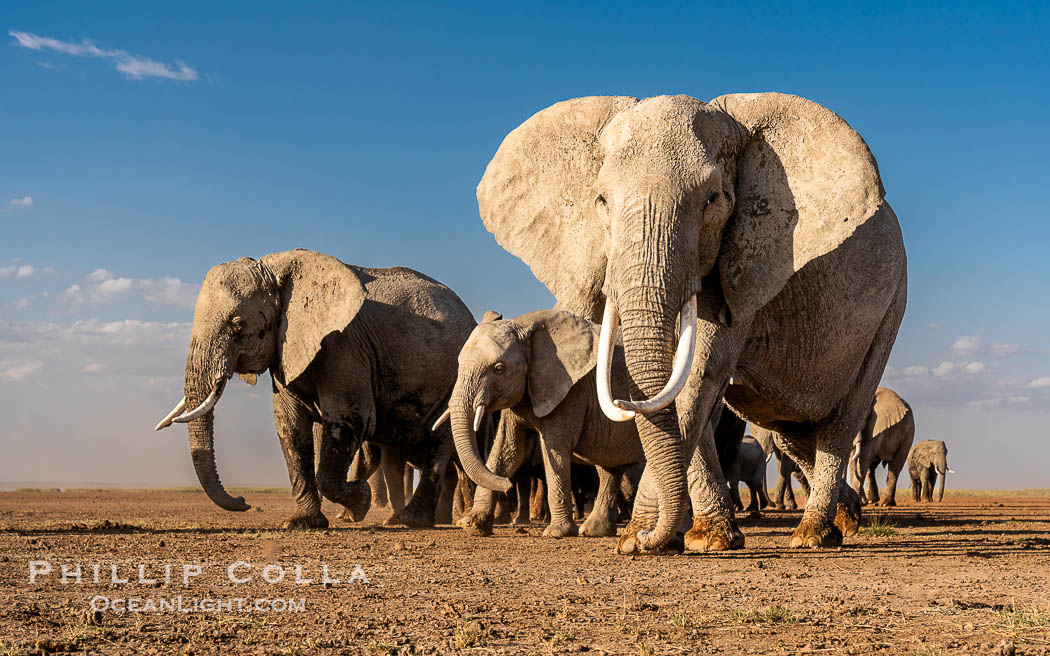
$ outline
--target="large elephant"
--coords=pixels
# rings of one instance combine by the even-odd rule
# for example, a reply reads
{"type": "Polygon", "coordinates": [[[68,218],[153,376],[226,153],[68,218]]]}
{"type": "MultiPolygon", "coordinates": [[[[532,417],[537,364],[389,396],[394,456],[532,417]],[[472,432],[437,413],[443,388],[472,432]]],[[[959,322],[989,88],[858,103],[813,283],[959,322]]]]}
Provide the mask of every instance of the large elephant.
{"type": "Polygon", "coordinates": [[[601,413],[595,391],[595,372],[599,331],[594,325],[564,310],[539,310],[514,319],[484,321],[475,328],[460,353],[458,376],[449,406],[457,451],[465,470],[480,486],[475,495],[473,511],[459,521],[469,529],[484,534],[491,533],[491,489],[509,490],[509,478],[527,457],[530,433],[536,432],[543,458],[551,518],[544,535],[550,537],[615,535],[617,497],[625,471],[644,459],[635,425],[612,422],[601,413]],[[579,530],[574,521],[570,465],[573,460],[598,467],[599,487],[593,510],[579,530]],[[474,431],[485,413],[502,411],[500,427],[486,466],[479,459],[474,431]]]}
{"type": "Polygon", "coordinates": [[[840,117],[816,103],[787,94],[727,94],[708,103],[687,96],[589,97],[560,102],[532,116],[504,139],[477,188],[481,218],[502,246],[523,260],[558,299],[559,307],[602,324],[598,393],[604,413],[618,421],[636,420],[648,464],[635,502],[634,517],[618,543],[621,552],[658,551],[671,540],[687,513],[687,488],[692,502],[694,524],[686,536],[687,549],[721,549],[743,547],[707,424],[721,396],[742,418],[777,431],[780,447],[799,463],[814,489],[806,511],[790,539],[791,547],[840,545],[843,530],[854,531],[860,513],[854,494],[839,486],[852,440],[863,421],[893,344],[906,304],[906,256],[898,221],[885,198],[876,162],[862,138],[840,117]],[[609,357],[621,326],[630,390],[618,400],[608,389],[609,357]]]}
{"type": "Polygon", "coordinates": [[[777,448],[773,436],[773,432],[755,425],[752,429],[753,436],[761,445],[768,458],[771,453],[778,459],[778,480],[774,495],[771,501],[772,507],[778,509],[797,510],[797,505],[792,487],[792,475],[797,477],[804,493],[808,496],[810,492],[808,481],[793,460],[777,448]]]}
{"type": "Polygon", "coordinates": [[[924,440],[915,444],[912,448],[907,461],[913,496],[916,502],[920,501],[933,502],[933,488],[937,485],[936,498],[938,502],[942,501],[947,473],[956,473],[948,468],[946,460],[947,454],[947,448],[945,442],[940,440],[924,440]]]}
{"type": "Polygon", "coordinates": [[[274,417],[298,510],[285,523],[292,528],[327,527],[318,493],[349,508],[355,517],[363,516],[371,502],[371,491],[366,481],[347,482],[348,468],[362,441],[398,447],[425,462],[420,484],[396,521],[412,526],[433,525],[437,486],[453,450],[450,432],[431,433],[431,425],[446,406],[455,380],[456,356],[476,322],[467,308],[450,288],[407,268],[374,269],[347,265],[332,257],[300,248],[255,259],[243,258],[215,266],[207,273],[197,300],[185,374],[185,397],[157,427],[188,421],[191,454],[198,479],[213,503],[229,511],[248,510],[244,499],[229,496],[218,477],[214,453],[213,410],[228,380],[236,373],[251,380],[268,369],[272,378],[274,417]],[[315,479],[313,425],[321,424],[318,464],[315,479]]]}
{"type": "Polygon", "coordinates": [[[879,503],[883,506],[896,506],[895,495],[898,477],[906,462],[914,439],[915,425],[912,409],[899,395],[887,388],[879,387],[876,392],[863,428],[855,438],[850,458],[851,484],[861,498],[861,503],[879,503]],[[875,475],[876,468],[880,463],[887,465],[887,482],[884,494],[880,496],[875,475]],[[867,480],[867,492],[862,488],[867,480]]]}

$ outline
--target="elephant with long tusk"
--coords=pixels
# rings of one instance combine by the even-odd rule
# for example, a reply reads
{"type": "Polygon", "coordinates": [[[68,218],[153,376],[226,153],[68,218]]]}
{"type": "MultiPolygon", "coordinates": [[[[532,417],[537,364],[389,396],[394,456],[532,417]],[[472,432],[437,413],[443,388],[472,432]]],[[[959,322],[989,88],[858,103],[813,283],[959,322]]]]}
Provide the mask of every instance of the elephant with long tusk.
{"type": "Polygon", "coordinates": [[[476,323],[467,307],[448,287],[407,268],[375,269],[351,266],[324,254],[298,249],[253,259],[245,258],[215,266],[207,273],[198,296],[185,373],[185,395],[156,427],[158,431],[176,422],[188,424],[191,452],[198,479],[211,500],[225,510],[242,511],[249,509],[243,498],[230,496],[220,481],[215,462],[213,417],[228,380],[236,373],[253,385],[258,374],[271,371],[274,417],[298,509],[284,524],[291,528],[326,527],[329,520],[321,513],[321,495],[346,507],[354,518],[362,518],[371,504],[371,490],[364,480],[346,481],[352,459],[364,441],[397,449],[422,468],[420,482],[407,505],[395,513],[390,522],[416,526],[433,526],[438,486],[454,449],[448,428],[431,433],[432,422],[447,406],[456,375],[456,356],[476,323]],[[319,426],[317,446],[314,437],[315,423],[319,426]]]}
{"type": "Polygon", "coordinates": [[[523,260],[557,298],[559,307],[603,326],[597,393],[603,412],[614,421],[636,421],[647,464],[636,498],[632,522],[619,540],[622,553],[659,553],[673,539],[691,504],[693,522],[684,542],[692,550],[740,549],[744,543],[718,469],[710,424],[720,398],[742,417],[774,432],[778,447],[798,463],[813,489],[805,512],[789,541],[791,547],[832,547],[857,528],[859,505],[849,487],[840,485],[852,439],[860,429],[894,343],[907,299],[907,264],[900,227],[885,194],[876,162],[864,141],[840,116],[810,100],[774,92],[724,95],[707,103],[685,95],[646,98],[601,96],[570,99],[539,111],[505,137],[476,189],[481,219],[500,245],[523,260]],[[621,334],[630,387],[619,399],[609,390],[609,352],[621,334]]]}

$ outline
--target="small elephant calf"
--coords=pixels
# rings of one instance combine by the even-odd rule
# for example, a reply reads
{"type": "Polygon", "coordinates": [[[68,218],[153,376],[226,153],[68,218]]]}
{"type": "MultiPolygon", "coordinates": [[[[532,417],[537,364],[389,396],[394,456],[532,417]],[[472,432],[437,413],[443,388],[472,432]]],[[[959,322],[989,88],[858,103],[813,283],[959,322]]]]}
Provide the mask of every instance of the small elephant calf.
{"type": "MultiPolygon", "coordinates": [[[[615,535],[616,503],[624,472],[645,460],[635,423],[609,421],[598,405],[595,372],[599,334],[597,326],[568,312],[544,309],[508,321],[492,314],[474,329],[460,353],[458,377],[449,406],[457,452],[466,473],[479,485],[471,512],[460,519],[461,526],[484,535],[492,533],[491,491],[506,491],[510,486],[509,478],[528,455],[530,435],[538,436],[546,476],[551,520],[543,535],[550,537],[615,535]],[[573,499],[569,465],[574,462],[597,466],[600,487],[591,512],[579,532],[573,520],[573,499]],[[474,433],[485,413],[502,411],[500,426],[486,465],[480,461],[474,433]]],[[[624,372],[612,381],[614,392],[627,390],[626,369],[622,361],[622,350],[618,350],[619,366],[614,363],[613,372],[624,372]]]]}

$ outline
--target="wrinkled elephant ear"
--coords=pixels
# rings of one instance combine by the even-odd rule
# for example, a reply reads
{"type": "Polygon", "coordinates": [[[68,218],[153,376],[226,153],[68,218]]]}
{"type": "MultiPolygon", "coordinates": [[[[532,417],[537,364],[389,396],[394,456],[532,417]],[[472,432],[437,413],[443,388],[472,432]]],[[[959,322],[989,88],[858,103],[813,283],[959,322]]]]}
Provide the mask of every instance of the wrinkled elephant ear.
{"type": "Polygon", "coordinates": [[[262,261],[274,271],[280,291],[280,321],[277,337],[277,368],[285,384],[289,384],[301,375],[311,363],[321,348],[323,340],[330,334],[343,331],[352,321],[365,301],[365,288],[357,272],[335,258],[310,251],[297,250],[263,257],[262,261]]]}
{"type": "Polygon", "coordinates": [[[537,417],[545,417],[560,404],[573,386],[596,366],[599,335],[595,325],[566,311],[538,311],[518,319],[526,324],[534,318],[530,338],[529,370],[527,379],[528,389],[534,412],[537,417]]]}
{"type": "Polygon", "coordinates": [[[767,303],[781,290],[789,278],[809,262],[834,250],[881,210],[884,193],[876,163],[864,140],[840,116],[816,103],[799,97],[776,93],[727,94],[710,101],[740,123],[748,131],[737,157],[736,198],[734,211],[725,231],[718,267],[727,302],[733,314],[750,314],[767,303]]]}
{"type": "Polygon", "coordinates": [[[600,320],[603,308],[594,299],[600,298],[606,267],[605,231],[596,214],[594,184],[602,163],[602,154],[598,139],[602,129],[617,114],[639,101],[629,97],[604,96],[579,98],[558,103],[534,115],[508,135],[489,164],[476,191],[482,220],[501,246],[530,266],[534,274],[559,300],[559,306],[588,319],[600,320]]]}
{"type": "Polygon", "coordinates": [[[484,314],[482,319],[482,323],[487,323],[502,320],[502,314],[499,313],[493,310],[487,310],[484,314]]]}

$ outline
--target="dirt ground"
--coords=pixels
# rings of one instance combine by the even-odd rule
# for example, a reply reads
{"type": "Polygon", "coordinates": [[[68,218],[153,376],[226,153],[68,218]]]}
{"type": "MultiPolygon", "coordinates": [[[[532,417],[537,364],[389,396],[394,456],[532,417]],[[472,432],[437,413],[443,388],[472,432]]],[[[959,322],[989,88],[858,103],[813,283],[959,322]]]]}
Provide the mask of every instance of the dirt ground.
{"type": "Polygon", "coordinates": [[[1050,654],[1050,495],[948,495],[943,504],[904,503],[877,516],[866,508],[863,530],[838,551],[789,551],[785,545],[800,512],[766,511],[761,518],[740,517],[748,547],[733,553],[631,558],[613,555],[614,538],[546,540],[539,524],[524,529],[498,525],[493,538],[471,537],[453,526],[421,531],[380,527],[388,512],[374,508],[363,526],[342,523],[326,505],[332,529],[293,533],[275,528],[293,506],[287,491],[241,491],[258,510],[237,514],[218,510],[198,491],[48,491],[0,492],[0,653],[86,652],[91,653],[574,653],[659,654],[665,653],[1050,654]],[[92,611],[92,603],[136,605],[139,612],[92,611]],[[182,596],[182,607],[152,611],[148,607],[182,596]],[[183,586],[183,565],[200,565],[200,573],[183,586]],[[231,600],[221,610],[200,610],[214,599],[231,600]],[[312,584],[295,583],[295,566],[312,584]],[[127,583],[111,583],[113,565],[127,583]],[[324,565],[339,583],[323,583],[324,565]],[[171,583],[164,582],[164,565],[171,565],[171,583]],[[82,583],[71,577],[80,563],[82,583]],[[62,565],[71,573],[63,585],[62,565]]]}

